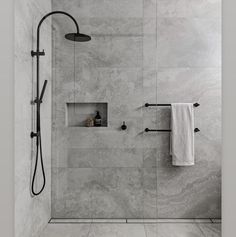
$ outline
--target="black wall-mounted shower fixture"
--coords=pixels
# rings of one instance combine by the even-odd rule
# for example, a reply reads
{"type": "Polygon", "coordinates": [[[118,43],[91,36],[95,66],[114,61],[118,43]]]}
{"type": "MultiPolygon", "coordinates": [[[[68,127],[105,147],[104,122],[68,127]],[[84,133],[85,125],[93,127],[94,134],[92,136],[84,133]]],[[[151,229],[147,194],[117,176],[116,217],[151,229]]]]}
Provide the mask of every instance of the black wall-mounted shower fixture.
{"type": "MultiPolygon", "coordinates": [[[[145,103],[145,107],[159,106],[157,107],[161,106],[159,107],[171,106],[171,104],[153,104],[145,103]]],[[[193,106],[196,107],[200,106],[200,104],[198,103],[194,103],[193,106]]]]}
{"type": "MultiPolygon", "coordinates": [[[[153,129],[145,128],[145,132],[170,132],[173,130],[169,129],[153,129]]],[[[200,129],[199,128],[195,128],[194,131],[195,133],[200,132],[200,129]]]]}
{"type": "Polygon", "coordinates": [[[123,121],[123,123],[121,127],[122,130],[126,130],[127,128],[127,124],[126,126],[125,121],[123,121]]]}
{"type": "Polygon", "coordinates": [[[32,131],[30,135],[32,139],[33,138],[36,137],[36,156],[34,169],[31,186],[31,190],[33,195],[39,195],[43,190],[45,186],[46,182],[45,172],[44,168],[42,150],[41,132],[40,109],[47,83],[47,80],[44,81],[43,87],[41,92],[39,95],[39,71],[40,67],[39,62],[40,56],[44,56],[45,54],[44,50],[40,52],[40,29],[41,25],[45,19],[51,15],[56,14],[62,14],[68,16],[74,23],[76,28],[76,32],[74,33],[69,33],[65,35],[65,38],[69,40],[79,42],[84,42],[92,40],[90,39],[92,38],[88,35],[80,33],[78,24],[76,20],[69,14],[65,12],[61,11],[54,11],[45,15],[40,21],[37,28],[37,46],[36,51],[31,50],[31,55],[32,57],[36,56],[36,97],[33,103],[36,104],[36,132],[32,131]],[[38,162],[39,154],[40,156],[41,165],[43,177],[43,184],[41,188],[37,193],[34,188],[36,174],[37,170],[38,162]]]}

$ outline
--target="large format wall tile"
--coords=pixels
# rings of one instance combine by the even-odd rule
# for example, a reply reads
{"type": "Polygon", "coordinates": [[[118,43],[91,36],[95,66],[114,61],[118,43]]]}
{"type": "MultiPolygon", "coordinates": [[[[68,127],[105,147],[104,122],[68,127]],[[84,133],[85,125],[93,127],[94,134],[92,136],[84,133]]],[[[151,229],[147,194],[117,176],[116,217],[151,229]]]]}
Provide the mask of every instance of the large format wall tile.
{"type": "Polygon", "coordinates": [[[116,68],[123,67],[127,68],[132,67],[142,67],[142,36],[115,36],[117,37],[102,35],[100,36],[93,36],[93,40],[90,41],[83,44],[71,42],[66,40],[62,37],[58,37],[55,41],[54,45],[56,52],[55,59],[59,66],[66,67],[74,66],[74,62],[79,65],[85,67],[114,67],[116,68]],[[75,53],[75,59],[73,58],[75,53]]]}
{"type": "MultiPolygon", "coordinates": [[[[126,18],[118,18],[112,17],[108,18],[94,17],[85,16],[87,17],[82,17],[78,16],[80,17],[76,17],[77,22],[79,23],[81,32],[85,32],[93,37],[94,36],[103,36],[101,35],[108,36],[142,36],[143,26],[144,28],[144,23],[142,17],[126,18]]],[[[63,16],[54,16],[53,19],[53,27],[55,31],[57,38],[60,34],[62,36],[70,31],[73,31],[75,27],[72,21],[67,19],[63,16]]],[[[150,34],[150,24],[146,23],[146,25],[149,29],[150,34]]]]}
{"type": "Polygon", "coordinates": [[[180,102],[199,102],[201,106],[194,109],[195,115],[195,124],[202,132],[195,134],[195,166],[184,168],[174,168],[171,163],[171,157],[169,154],[169,145],[165,146],[159,149],[157,158],[158,176],[157,192],[158,214],[161,217],[172,217],[172,218],[193,216],[198,217],[215,216],[220,217],[220,183],[221,151],[220,147],[221,137],[221,127],[220,129],[221,114],[220,110],[221,104],[221,93],[220,70],[216,68],[202,69],[181,68],[166,69],[162,68],[158,72],[157,88],[163,88],[158,90],[158,99],[161,103],[180,102]]]}
{"type": "Polygon", "coordinates": [[[218,168],[213,165],[211,167],[205,166],[204,162],[198,162],[195,166],[186,168],[182,167],[178,167],[162,168],[158,169],[157,176],[157,197],[158,215],[160,218],[164,218],[167,216],[171,218],[187,218],[190,216],[194,216],[196,218],[203,218],[207,216],[215,217],[213,216],[219,217],[220,209],[220,173],[218,172],[218,168]]]}
{"type": "Polygon", "coordinates": [[[62,0],[53,0],[52,2],[54,10],[55,9],[63,9],[68,12],[75,16],[82,17],[98,17],[105,18],[110,17],[121,18],[138,17],[142,17],[143,11],[143,1],[141,0],[107,0],[100,2],[102,1],[92,0],[71,0],[66,2],[62,0]]]}
{"type": "MultiPolygon", "coordinates": [[[[64,67],[57,70],[54,70],[55,80],[53,87],[54,94],[53,103],[54,106],[53,115],[55,123],[60,126],[65,125],[66,103],[71,102],[108,102],[108,118],[121,118],[121,119],[142,117],[142,87],[143,89],[142,80],[142,70],[139,68],[86,68],[77,67],[75,77],[73,68],[69,69],[64,67]],[[116,94],[111,92],[116,91],[116,94]]],[[[117,125],[119,126],[122,121],[117,125]]]]}
{"type": "Polygon", "coordinates": [[[53,16],[53,112],[53,154],[52,163],[54,172],[52,189],[52,216],[57,217],[104,218],[162,218],[180,217],[191,218],[202,217],[220,217],[220,169],[221,115],[220,30],[220,0],[169,0],[117,1],[71,0],[66,3],[60,0],[54,0],[52,5],[55,10],[62,9],[69,12],[78,20],[82,32],[92,35],[92,41],[85,43],[75,43],[65,40],[64,34],[74,31],[74,24],[63,16],[53,16]],[[170,128],[170,107],[143,107],[147,103],[199,102],[201,106],[195,109],[195,124],[202,131],[195,135],[195,146],[196,166],[187,168],[172,167],[169,151],[169,133],[145,133],[144,128],[165,129],[170,128]],[[66,106],[67,102],[108,102],[108,128],[66,127],[66,106]],[[129,128],[125,131],[121,131],[120,126],[124,120],[129,128]]]}
{"type": "Polygon", "coordinates": [[[157,44],[158,50],[158,65],[161,67],[219,67],[221,64],[220,58],[221,50],[220,43],[221,45],[221,40],[220,21],[217,19],[209,19],[187,18],[158,18],[158,25],[157,30],[158,40],[157,44]]]}
{"type": "Polygon", "coordinates": [[[210,18],[214,18],[218,17],[218,19],[221,15],[221,0],[202,0],[198,1],[194,0],[157,0],[157,13],[158,17],[189,17],[210,18]]]}
{"type": "Polygon", "coordinates": [[[96,168],[101,167],[142,167],[142,149],[122,149],[116,148],[112,149],[102,148],[98,149],[86,148],[68,148],[68,157],[67,155],[68,163],[68,167],[73,168],[87,168],[92,167],[96,168]]]}
{"type": "Polygon", "coordinates": [[[152,218],[156,217],[156,195],[156,169],[152,168],[53,168],[54,185],[57,185],[57,190],[53,190],[53,197],[55,201],[53,212],[53,217],[58,217],[63,216],[67,218],[98,218],[102,217],[113,218],[139,218],[139,217],[152,218]]]}
{"type": "MultiPolygon", "coordinates": [[[[200,107],[194,108],[195,118],[195,125],[201,129],[201,133],[196,135],[208,140],[213,145],[219,146],[221,138],[221,77],[221,73],[220,69],[216,68],[203,68],[199,69],[185,68],[177,68],[173,69],[160,69],[158,73],[157,87],[158,101],[162,103],[175,103],[182,102],[193,103],[197,102],[200,103],[200,107]]],[[[208,159],[210,159],[211,155],[209,152],[208,159]]]]}

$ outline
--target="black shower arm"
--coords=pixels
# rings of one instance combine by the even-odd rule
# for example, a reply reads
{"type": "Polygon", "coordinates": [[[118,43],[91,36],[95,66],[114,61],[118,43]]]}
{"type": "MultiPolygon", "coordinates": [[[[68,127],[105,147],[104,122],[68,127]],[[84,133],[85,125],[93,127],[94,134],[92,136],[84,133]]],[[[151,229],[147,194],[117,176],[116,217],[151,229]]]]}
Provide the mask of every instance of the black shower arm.
{"type": "Polygon", "coordinates": [[[57,14],[62,14],[68,16],[74,23],[75,24],[77,33],[79,33],[79,27],[77,22],[74,17],[67,13],[63,11],[52,11],[44,16],[40,21],[37,27],[37,47],[36,52],[32,50],[31,52],[31,56],[33,57],[36,56],[37,58],[37,62],[36,81],[37,79],[36,85],[37,89],[36,90],[36,99],[35,101],[39,104],[40,104],[39,95],[39,57],[45,55],[44,51],[40,52],[40,28],[45,19],[52,15],[57,14]]]}
{"type": "Polygon", "coordinates": [[[77,33],[79,33],[79,27],[77,22],[74,17],[67,13],[63,11],[53,11],[49,13],[44,16],[40,21],[37,28],[37,52],[39,52],[40,34],[40,29],[41,25],[46,18],[54,14],[63,14],[67,16],[72,19],[72,20],[74,23],[76,27],[77,33]]]}

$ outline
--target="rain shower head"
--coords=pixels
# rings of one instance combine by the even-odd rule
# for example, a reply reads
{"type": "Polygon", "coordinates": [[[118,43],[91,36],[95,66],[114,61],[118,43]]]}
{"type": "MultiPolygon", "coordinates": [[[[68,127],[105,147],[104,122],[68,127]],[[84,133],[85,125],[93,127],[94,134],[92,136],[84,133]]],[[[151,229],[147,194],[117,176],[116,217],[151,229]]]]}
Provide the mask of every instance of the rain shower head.
{"type": "Polygon", "coordinates": [[[81,42],[86,42],[91,40],[91,37],[88,35],[80,33],[69,33],[65,35],[65,38],[72,41],[81,42]]]}

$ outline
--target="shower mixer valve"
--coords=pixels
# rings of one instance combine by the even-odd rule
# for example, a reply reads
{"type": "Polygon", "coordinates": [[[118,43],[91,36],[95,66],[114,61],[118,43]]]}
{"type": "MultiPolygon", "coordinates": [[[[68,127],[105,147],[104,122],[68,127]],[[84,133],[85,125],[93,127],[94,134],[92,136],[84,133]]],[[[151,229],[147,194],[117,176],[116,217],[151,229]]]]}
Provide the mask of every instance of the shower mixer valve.
{"type": "Polygon", "coordinates": [[[122,130],[126,130],[127,128],[127,124],[126,126],[125,121],[123,121],[123,123],[121,127],[122,130]]]}

